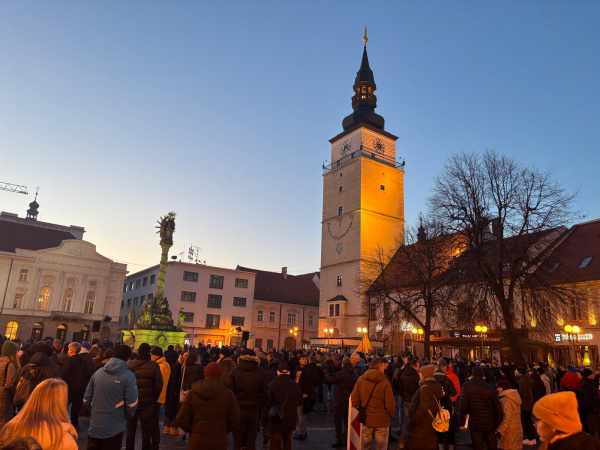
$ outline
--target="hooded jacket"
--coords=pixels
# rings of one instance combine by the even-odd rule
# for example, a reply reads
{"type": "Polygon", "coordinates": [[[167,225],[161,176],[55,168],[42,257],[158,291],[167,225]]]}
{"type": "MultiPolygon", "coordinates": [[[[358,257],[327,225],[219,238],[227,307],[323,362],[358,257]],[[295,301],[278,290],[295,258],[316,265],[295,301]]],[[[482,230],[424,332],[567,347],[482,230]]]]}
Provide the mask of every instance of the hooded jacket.
{"type": "Polygon", "coordinates": [[[503,419],[496,431],[501,435],[498,447],[503,449],[520,450],[523,448],[523,432],[521,420],[521,406],[522,402],[519,393],[516,389],[509,389],[504,391],[500,395],[500,401],[503,413],[503,419]]]}
{"type": "Polygon", "coordinates": [[[244,355],[238,358],[239,366],[232,369],[227,385],[233,391],[241,409],[259,409],[267,402],[267,387],[266,378],[264,370],[259,367],[259,358],[254,356],[244,355]]]}
{"type": "Polygon", "coordinates": [[[90,419],[89,436],[99,439],[111,438],[125,430],[127,419],[133,416],[138,404],[138,392],[136,378],[125,361],[113,357],[101,368],[96,371],[90,380],[84,395],[84,403],[91,410],[90,419]]]}
{"type": "Polygon", "coordinates": [[[190,434],[187,449],[220,450],[227,448],[227,432],[235,427],[240,421],[240,409],[233,393],[220,378],[210,377],[195,383],[183,404],[177,416],[178,425],[190,434]]]}
{"type": "MultiPolygon", "coordinates": [[[[410,417],[409,428],[410,432],[406,444],[406,449],[435,450],[437,447],[437,440],[436,433],[432,426],[433,418],[438,412],[438,402],[442,401],[443,393],[442,385],[434,378],[429,378],[422,381],[419,388],[415,393],[411,401],[408,412],[410,417]]],[[[447,383],[452,384],[449,379],[442,374],[438,374],[444,378],[447,383]]]]}
{"type": "Polygon", "coordinates": [[[446,375],[453,383],[456,391],[456,395],[451,396],[451,399],[453,403],[457,401],[460,395],[461,391],[461,387],[459,379],[457,375],[455,374],[451,365],[447,365],[446,375]]]}
{"type": "Polygon", "coordinates": [[[367,417],[365,425],[374,428],[388,428],[391,424],[391,419],[394,415],[396,406],[391,385],[383,372],[375,369],[368,369],[357,381],[351,395],[352,406],[358,410],[361,406],[367,408],[367,417]],[[373,393],[372,398],[368,401],[372,391],[373,393]]]}
{"type": "Polygon", "coordinates": [[[221,378],[225,383],[228,380],[232,370],[236,367],[236,363],[229,357],[224,357],[218,361],[218,363],[222,368],[223,373],[222,374],[221,378]]]}
{"type": "Polygon", "coordinates": [[[36,385],[45,380],[51,378],[60,378],[60,369],[56,364],[52,362],[49,356],[41,352],[36,352],[31,358],[28,364],[22,366],[19,372],[19,378],[29,371],[31,369],[35,367],[39,367],[40,371],[39,375],[36,381],[36,385]]]}

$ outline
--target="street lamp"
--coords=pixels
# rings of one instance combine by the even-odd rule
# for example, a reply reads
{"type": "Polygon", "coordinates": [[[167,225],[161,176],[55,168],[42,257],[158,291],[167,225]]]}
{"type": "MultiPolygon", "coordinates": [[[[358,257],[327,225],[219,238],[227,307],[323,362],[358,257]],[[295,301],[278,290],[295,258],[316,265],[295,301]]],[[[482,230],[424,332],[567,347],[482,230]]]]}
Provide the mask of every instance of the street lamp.
{"type": "Polygon", "coordinates": [[[368,330],[366,327],[358,327],[357,330],[358,333],[362,335],[363,338],[366,334],[367,334],[368,330]]]}
{"type": "Polygon", "coordinates": [[[424,330],[421,328],[414,328],[412,329],[413,339],[413,353],[416,357],[416,347],[415,340],[419,339],[420,340],[422,335],[424,334],[424,330]]]}
{"type": "Polygon", "coordinates": [[[488,327],[484,325],[482,326],[478,325],[475,327],[475,331],[480,334],[481,340],[481,359],[483,359],[484,338],[484,337],[488,330],[488,327]]]}
{"type": "Polygon", "coordinates": [[[575,325],[567,325],[563,328],[568,335],[569,339],[569,341],[572,345],[573,354],[572,356],[573,358],[572,363],[576,364],[576,362],[575,342],[578,342],[578,335],[583,331],[579,326],[575,325]],[[573,336],[575,337],[575,341],[574,342],[572,338],[573,336]]]}
{"type": "Polygon", "coordinates": [[[329,328],[325,328],[324,331],[327,341],[327,346],[329,346],[329,338],[333,333],[334,332],[333,328],[327,329],[329,328]]]}

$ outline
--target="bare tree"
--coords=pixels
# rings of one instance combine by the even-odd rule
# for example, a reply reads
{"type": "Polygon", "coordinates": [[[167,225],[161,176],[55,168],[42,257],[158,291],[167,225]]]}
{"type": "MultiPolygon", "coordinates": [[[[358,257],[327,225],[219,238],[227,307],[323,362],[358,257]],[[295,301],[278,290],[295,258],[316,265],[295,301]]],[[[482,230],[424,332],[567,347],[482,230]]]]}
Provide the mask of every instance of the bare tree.
{"type": "Polygon", "coordinates": [[[441,174],[435,178],[435,188],[428,202],[431,210],[449,233],[458,233],[466,250],[454,266],[452,282],[478,290],[477,296],[485,300],[482,312],[493,326],[497,327],[511,347],[516,361],[520,363],[525,362],[523,343],[530,332],[541,333],[544,324],[550,330],[553,319],[546,313],[549,302],[554,305],[564,305],[576,294],[563,286],[554,286],[551,279],[537,270],[551,252],[552,247],[566,231],[566,226],[579,216],[571,207],[576,194],[570,194],[553,178],[550,172],[520,166],[514,159],[488,151],[482,154],[463,152],[450,157],[441,174]],[[543,320],[531,320],[540,317],[539,311],[544,311],[543,320]]]}

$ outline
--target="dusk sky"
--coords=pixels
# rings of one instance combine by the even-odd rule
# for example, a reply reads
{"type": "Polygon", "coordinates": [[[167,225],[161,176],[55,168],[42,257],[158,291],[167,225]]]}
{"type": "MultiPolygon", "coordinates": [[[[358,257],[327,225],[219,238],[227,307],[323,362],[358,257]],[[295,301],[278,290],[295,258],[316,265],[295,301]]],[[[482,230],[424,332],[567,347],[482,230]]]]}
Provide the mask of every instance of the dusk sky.
{"type": "Polygon", "coordinates": [[[127,1],[3,1],[0,11],[0,181],[28,185],[30,196],[0,191],[0,210],[24,215],[39,185],[40,221],[86,227],[85,239],[95,244],[102,255],[127,264],[131,273],[160,262],[156,219],[172,210],[178,214],[171,256],[184,252],[192,244],[201,248],[200,257],[210,265],[233,268],[237,265],[277,271],[285,265],[293,275],[319,269],[322,203],[322,164],[331,157],[329,139],[342,132],[341,120],[351,112],[352,87],[362,54],[364,25],[369,27],[368,54],[377,85],[378,113],[386,119],[386,131],[399,136],[396,153],[405,161],[405,217],[408,224],[414,224],[446,159],[456,152],[494,150],[514,157],[523,164],[553,169],[556,178],[570,191],[580,191],[575,207],[590,219],[600,218],[600,1],[499,1],[273,2],[127,1]]]}

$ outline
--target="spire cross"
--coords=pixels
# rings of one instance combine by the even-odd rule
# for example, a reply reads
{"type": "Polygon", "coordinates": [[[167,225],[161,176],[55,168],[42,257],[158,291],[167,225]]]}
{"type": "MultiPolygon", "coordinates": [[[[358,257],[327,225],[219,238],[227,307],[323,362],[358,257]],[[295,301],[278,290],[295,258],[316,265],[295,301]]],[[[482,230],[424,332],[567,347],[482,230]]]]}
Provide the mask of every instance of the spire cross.
{"type": "Polygon", "coordinates": [[[365,26],[364,30],[364,34],[363,41],[365,45],[366,48],[366,44],[368,40],[367,33],[367,26],[365,26]]]}
{"type": "Polygon", "coordinates": [[[40,187],[38,187],[40,186],[36,187],[36,194],[35,199],[37,199],[37,197],[40,187]]]}

